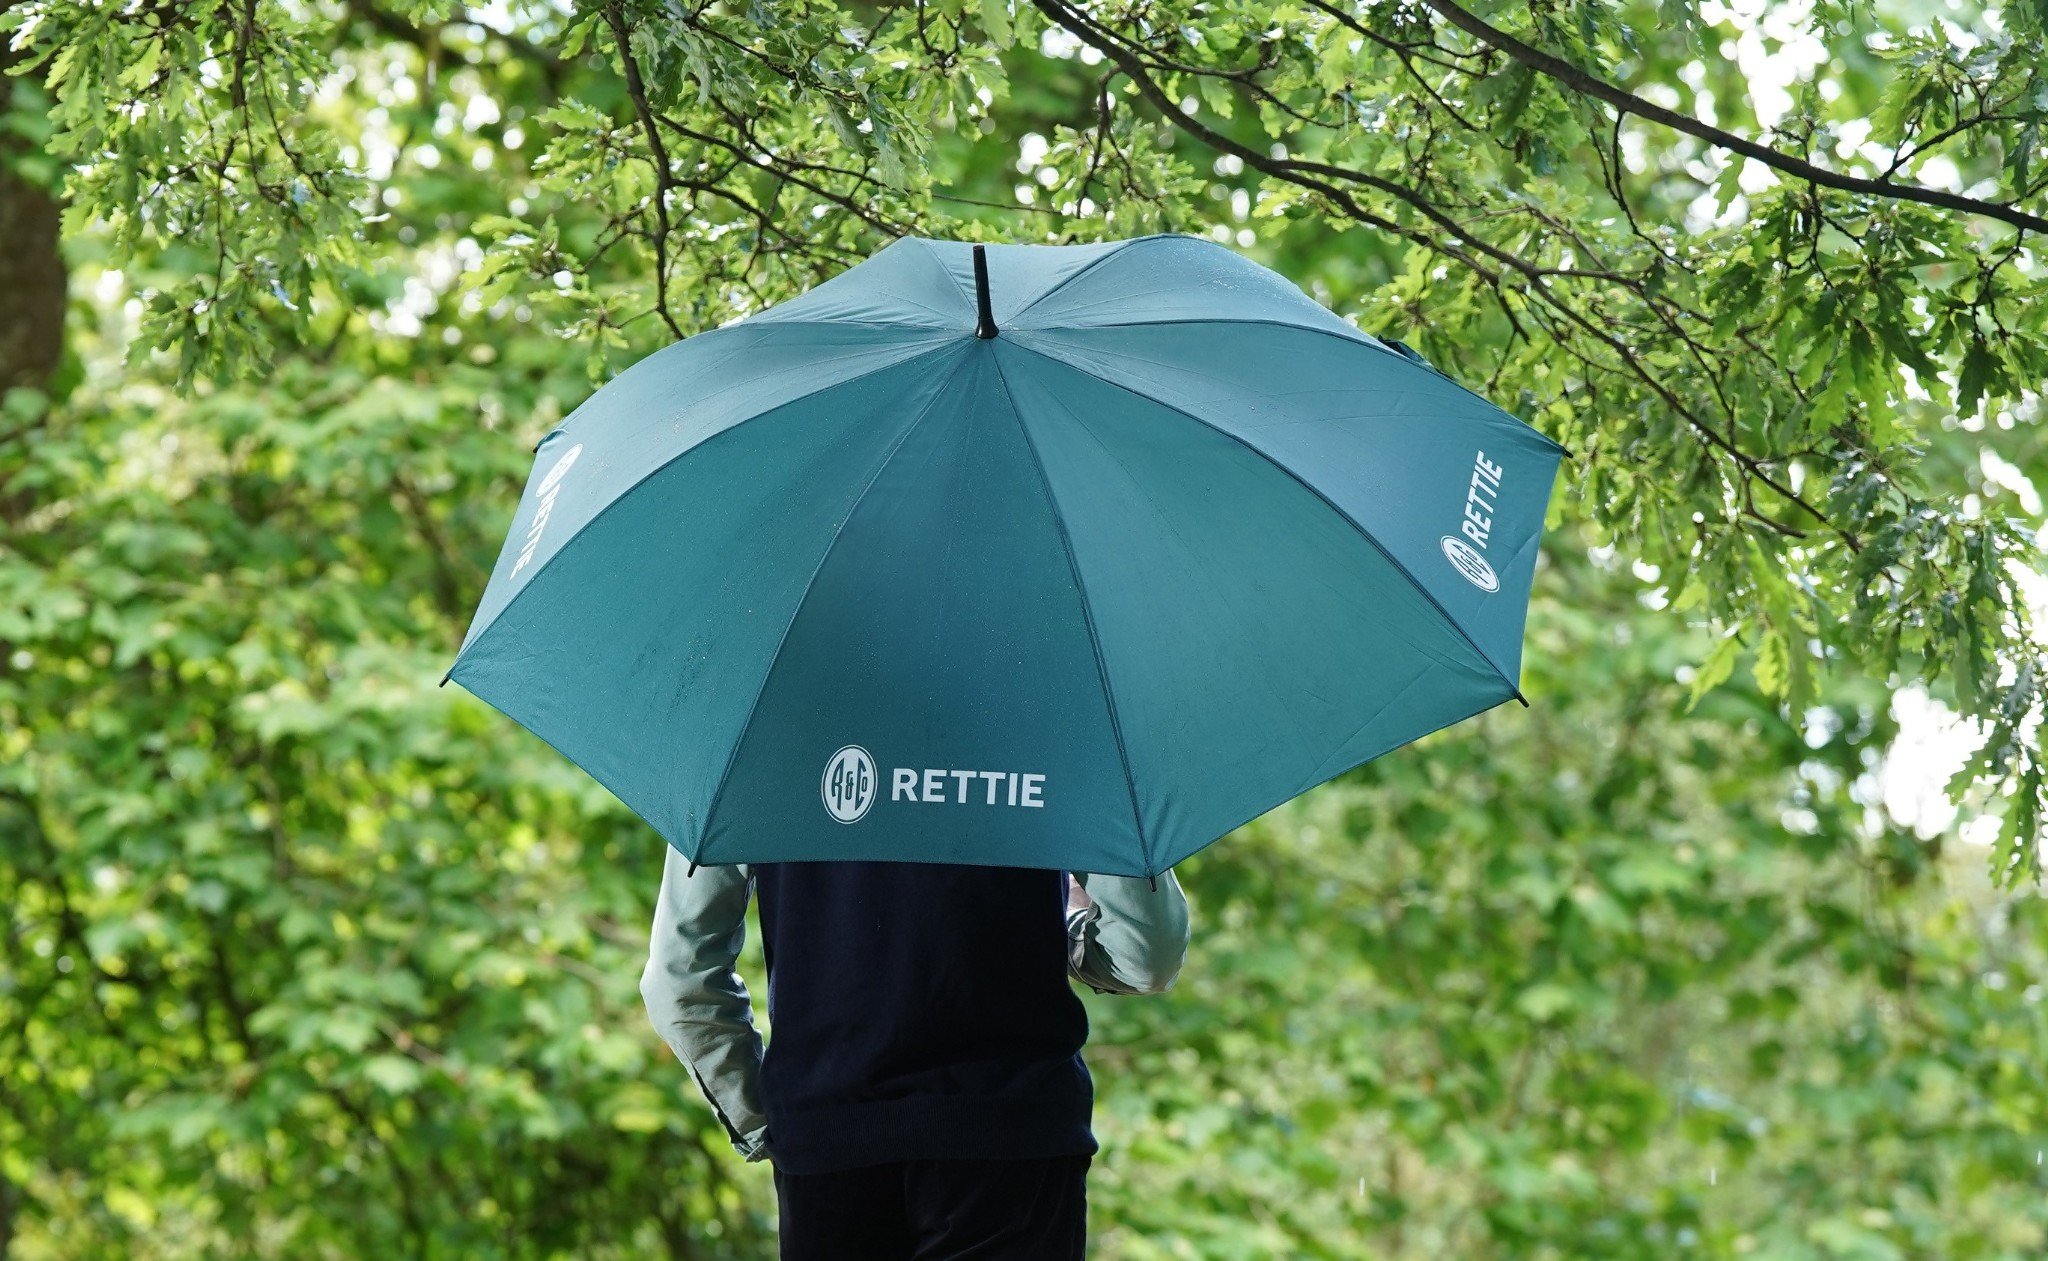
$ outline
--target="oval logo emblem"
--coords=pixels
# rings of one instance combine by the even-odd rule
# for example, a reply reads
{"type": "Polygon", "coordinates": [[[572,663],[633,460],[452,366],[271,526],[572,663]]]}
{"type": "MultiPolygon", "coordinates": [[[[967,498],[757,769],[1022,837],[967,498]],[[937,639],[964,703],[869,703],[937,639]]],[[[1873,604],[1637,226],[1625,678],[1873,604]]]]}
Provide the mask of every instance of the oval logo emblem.
{"type": "Polygon", "coordinates": [[[1464,539],[1454,535],[1446,535],[1441,540],[1442,550],[1454,568],[1472,584],[1487,592],[1496,592],[1499,586],[1497,575],[1485,557],[1464,539]]]}
{"type": "Polygon", "coordinates": [[[536,491],[536,495],[545,495],[554,489],[567,474],[582,452],[583,444],[578,443],[565,452],[544,476],[536,491]]]}
{"type": "Polygon", "coordinates": [[[821,780],[821,798],[828,813],[838,822],[848,824],[856,822],[866,814],[874,802],[878,787],[875,763],[868,751],[856,744],[840,748],[829,760],[821,780]]]}

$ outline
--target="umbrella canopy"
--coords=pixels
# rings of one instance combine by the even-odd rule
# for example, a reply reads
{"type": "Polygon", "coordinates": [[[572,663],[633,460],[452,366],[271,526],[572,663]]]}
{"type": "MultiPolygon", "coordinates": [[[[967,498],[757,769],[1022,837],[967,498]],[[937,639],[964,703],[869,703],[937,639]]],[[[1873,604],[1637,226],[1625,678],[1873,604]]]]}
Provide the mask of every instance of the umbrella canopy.
{"type": "Polygon", "coordinates": [[[1276,274],[1200,238],[1158,236],[1091,246],[986,246],[906,238],[792,302],[658,351],[600,390],[542,441],[521,505],[450,676],[577,762],[695,863],[849,859],[941,861],[1150,876],[1313,784],[1519,694],[1523,622],[1559,445],[1414,358],[1335,317],[1276,274]]]}

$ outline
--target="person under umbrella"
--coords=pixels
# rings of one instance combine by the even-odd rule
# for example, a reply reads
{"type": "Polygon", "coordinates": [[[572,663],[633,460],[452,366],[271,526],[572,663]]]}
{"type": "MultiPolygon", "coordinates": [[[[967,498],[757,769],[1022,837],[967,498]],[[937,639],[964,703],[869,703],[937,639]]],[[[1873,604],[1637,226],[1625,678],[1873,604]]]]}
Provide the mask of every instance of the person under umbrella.
{"type": "Polygon", "coordinates": [[[1188,915],[1172,867],[1241,824],[1345,770],[1511,699],[1519,702],[1524,619],[1561,446],[1392,343],[1341,320],[1284,279],[1216,243],[1170,235],[1081,246],[987,246],[906,238],[794,300],[656,352],[600,391],[543,438],[514,522],[449,677],[550,742],[644,818],[671,846],[644,992],[655,1024],[691,1068],[744,1152],[775,1162],[787,1258],[1079,1257],[1092,1087],[1079,1055],[1087,1024],[1064,973],[1106,990],[1162,989],[1181,965],[1188,915]],[[734,964],[749,896],[759,898],[772,1037],[762,1051],[734,964]]]}
{"type": "Polygon", "coordinates": [[[1176,877],[1067,876],[1051,870],[923,863],[807,862],[689,868],[669,850],[641,992],[656,1030],[689,1070],[743,1157],[773,1162],[784,1261],[944,1261],[1079,1261],[1086,1247],[1085,1177],[1097,1146],[1091,1130],[1092,1082],[1081,1053],[1089,1025],[1068,974],[1104,993],[1157,994],[1173,985],[1189,943],[1189,909],[1176,877]],[[736,971],[750,894],[758,898],[772,1030],[764,1051],[745,984],[736,971]]]}

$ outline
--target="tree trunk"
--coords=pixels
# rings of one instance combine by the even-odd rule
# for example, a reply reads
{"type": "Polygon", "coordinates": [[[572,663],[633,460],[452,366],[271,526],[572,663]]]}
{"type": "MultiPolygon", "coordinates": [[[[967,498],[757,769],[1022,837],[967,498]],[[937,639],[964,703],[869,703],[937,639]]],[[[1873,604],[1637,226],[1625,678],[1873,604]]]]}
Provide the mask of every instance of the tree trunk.
{"type": "MultiPolygon", "coordinates": [[[[13,167],[26,146],[0,132],[0,397],[16,387],[40,387],[48,381],[60,360],[67,298],[67,274],[59,243],[59,206],[48,190],[21,176],[13,167]]],[[[0,1261],[11,1255],[24,1192],[0,1173],[0,1261]]],[[[25,94],[19,80],[7,73],[21,57],[0,39],[0,116],[13,110],[25,94]]],[[[12,7],[15,0],[0,0],[0,12],[12,7]]]]}
{"type": "Polygon", "coordinates": [[[14,1234],[14,1224],[19,1198],[13,1185],[6,1177],[4,1173],[0,1173],[0,1260],[10,1255],[14,1234]]]}
{"type": "MultiPolygon", "coordinates": [[[[59,205],[51,191],[23,177],[14,166],[24,147],[19,139],[0,138],[0,251],[0,395],[16,387],[40,387],[48,381],[62,354],[68,275],[59,246],[59,205]]],[[[25,93],[19,80],[6,73],[21,56],[0,40],[0,113],[17,107],[25,93]]],[[[12,0],[3,0],[0,11],[12,7],[12,0]]]]}

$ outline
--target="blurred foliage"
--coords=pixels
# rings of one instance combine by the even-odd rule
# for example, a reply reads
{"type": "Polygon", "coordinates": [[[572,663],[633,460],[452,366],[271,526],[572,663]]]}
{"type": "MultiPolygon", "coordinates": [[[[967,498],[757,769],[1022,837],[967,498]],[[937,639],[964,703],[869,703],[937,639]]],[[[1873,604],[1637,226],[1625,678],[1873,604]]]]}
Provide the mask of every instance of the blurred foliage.
{"type": "Polygon", "coordinates": [[[5,10],[21,58],[4,130],[9,171],[62,193],[73,282],[65,362],[0,405],[0,1250],[10,1258],[768,1256],[773,1248],[767,1171],[740,1164],[637,1008],[660,841],[578,771],[439,679],[500,540],[535,440],[603,378],[653,347],[791,295],[899,233],[1034,241],[1193,230],[1233,242],[1572,444],[1531,622],[1527,711],[1496,712],[1324,787],[1184,864],[1199,936],[1181,984],[1161,1000],[1090,999],[1100,1100],[1093,1216],[1103,1258],[2034,1258],[2048,1251],[2048,910],[2024,878],[2038,863],[2042,665],[2024,600],[2039,567],[2043,350],[2043,8],[1822,3],[1790,14],[1684,4],[974,3],[456,6],[446,2],[25,3],[5,10]],[[1923,712],[1962,714],[1962,813],[1896,810],[1895,783],[1946,773],[1901,722],[1923,712]],[[1653,104],[1771,147],[1763,162],[1647,116],[1653,104]],[[1757,49],[1804,68],[1767,115],[1757,49]],[[1647,103],[1620,110],[1530,48],[1647,103]]]}

